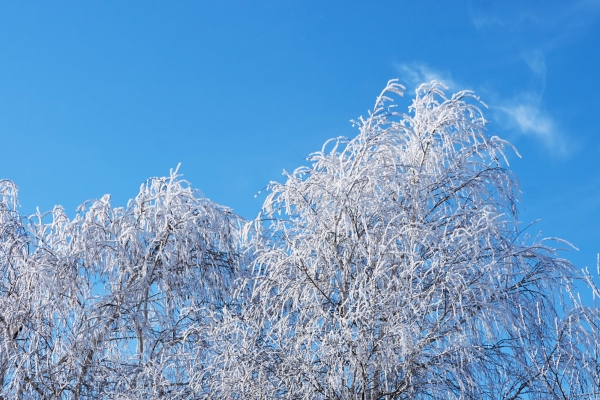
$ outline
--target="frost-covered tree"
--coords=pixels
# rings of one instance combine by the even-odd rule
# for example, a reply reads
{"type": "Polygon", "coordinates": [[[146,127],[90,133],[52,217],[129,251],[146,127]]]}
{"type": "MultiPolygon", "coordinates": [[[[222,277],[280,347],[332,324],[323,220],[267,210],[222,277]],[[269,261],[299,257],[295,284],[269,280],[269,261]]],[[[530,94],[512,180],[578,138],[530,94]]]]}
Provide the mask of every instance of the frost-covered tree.
{"type": "Polygon", "coordinates": [[[407,115],[389,108],[390,96],[402,94],[402,87],[391,81],[379,97],[370,116],[356,122],[361,132],[353,140],[334,139],[309,158],[311,166],[297,169],[283,184],[273,183],[254,237],[256,246],[252,291],[243,312],[219,327],[219,336],[231,339],[213,344],[219,351],[218,374],[210,389],[224,398],[381,399],[450,398],[598,398],[598,353],[590,354],[580,340],[585,336],[590,346],[597,337],[581,327],[581,309],[567,309],[571,301],[562,297],[571,287],[575,269],[544,241],[523,237],[517,222],[516,188],[504,158],[506,141],[485,135],[486,122],[472,93],[464,90],[447,99],[438,83],[421,85],[407,115]]]}
{"type": "Polygon", "coordinates": [[[1,396],[6,399],[27,398],[51,399],[64,398],[190,398],[189,379],[196,371],[206,367],[201,359],[192,359],[197,350],[203,346],[203,326],[212,319],[211,315],[231,302],[231,282],[242,274],[239,230],[241,220],[227,209],[198,196],[173,172],[170,177],[152,179],[142,186],[139,195],[124,208],[112,208],[108,197],[81,206],[74,220],[68,219],[61,208],[57,207],[48,215],[23,219],[16,211],[16,187],[8,181],[1,182],[0,224],[0,368],[1,396]]]}
{"type": "Polygon", "coordinates": [[[336,138],[308,158],[311,164],[287,175],[285,183],[273,183],[260,216],[248,222],[197,194],[177,174],[149,180],[126,208],[113,208],[108,197],[82,205],[72,220],[58,207],[48,214],[23,217],[17,211],[16,185],[6,180],[0,186],[0,398],[67,399],[209,398],[220,399],[411,399],[482,398],[495,399],[600,398],[600,313],[597,306],[585,306],[575,291],[574,280],[586,281],[596,296],[600,294],[590,274],[581,274],[567,261],[558,257],[550,241],[526,237],[519,228],[516,201],[518,190],[503,153],[512,146],[499,138],[487,136],[478,99],[467,90],[446,98],[441,83],[422,84],[406,114],[391,107],[392,96],[401,95],[404,88],[390,80],[368,117],[356,121],[360,133],[353,139],[336,138]]]}

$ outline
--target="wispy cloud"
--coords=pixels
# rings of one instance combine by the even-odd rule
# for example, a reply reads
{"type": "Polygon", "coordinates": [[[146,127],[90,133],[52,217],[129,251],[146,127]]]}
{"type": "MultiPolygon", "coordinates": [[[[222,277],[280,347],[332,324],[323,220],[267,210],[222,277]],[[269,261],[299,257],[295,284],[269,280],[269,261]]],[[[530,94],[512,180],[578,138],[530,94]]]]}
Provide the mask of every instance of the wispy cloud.
{"type": "Polygon", "coordinates": [[[435,70],[431,68],[426,64],[421,62],[412,62],[410,63],[406,63],[396,64],[395,66],[400,76],[401,81],[407,84],[408,88],[416,89],[421,83],[428,83],[434,80],[443,84],[454,90],[458,89],[456,84],[449,73],[435,70]]]}
{"type": "Polygon", "coordinates": [[[502,2],[493,3],[483,2],[473,2],[469,8],[473,25],[477,29],[500,30],[505,33],[517,34],[521,42],[528,43],[536,41],[537,33],[543,32],[546,40],[538,41],[537,45],[549,49],[564,45],[578,36],[590,26],[597,23],[600,12],[600,0],[575,0],[567,2],[554,2],[545,4],[541,3],[533,5],[529,2],[518,2],[507,8],[502,2]]]}
{"type": "Polygon", "coordinates": [[[544,54],[540,49],[523,54],[524,60],[537,80],[537,89],[522,92],[510,99],[498,99],[496,110],[500,112],[499,118],[503,123],[512,128],[521,134],[536,137],[553,155],[564,156],[569,154],[571,149],[556,121],[549,112],[545,110],[542,104],[542,96],[545,89],[547,70],[544,54]]]}
{"type": "MultiPolygon", "coordinates": [[[[505,128],[519,135],[531,137],[540,143],[552,155],[562,157],[567,156],[570,152],[570,148],[555,118],[543,107],[542,98],[546,83],[547,68],[544,53],[540,50],[536,50],[522,53],[523,59],[531,71],[535,80],[535,89],[520,92],[515,96],[508,98],[501,94],[488,88],[484,92],[491,106],[491,112],[496,120],[505,128]]],[[[401,83],[406,84],[408,88],[416,89],[421,83],[427,83],[433,80],[443,83],[450,88],[452,92],[469,88],[471,87],[453,79],[450,73],[443,71],[437,70],[422,62],[410,62],[395,65],[400,77],[401,83]]]]}
{"type": "Polygon", "coordinates": [[[544,53],[538,49],[536,50],[527,52],[523,54],[523,58],[536,78],[538,79],[541,86],[541,93],[545,90],[547,70],[544,53]]]}
{"type": "Polygon", "coordinates": [[[522,100],[532,96],[526,93],[519,96],[519,100],[515,99],[495,108],[500,112],[500,122],[518,131],[518,133],[534,137],[540,141],[553,155],[564,156],[569,154],[570,150],[554,118],[535,101],[522,100]]]}
{"type": "Polygon", "coordinates": [[[574,0],[570,2],[533,6],[527,2],[515,3],[513,7],[505,7],[498,3],[472,3],[470,10],[473,25],[478,29],[485,29],[497,36],[498,40],[503,40],[521,54],[523,60],[531,72],[532,83],[515,95],[507,95],[503,92],[489,91],[486,97],[490,98],[491,109],[495,119],[514,133],[535,138],[551,154],[557,156],[569,156],[576,146],[567,136],[564,129],[560,127],[559,118],[548,111],[544,105],[543,96],[546,88],[547,70],[545,55],[569,44],[585,33],[592,26],[597,23],[600,13],[600,0],[574,0]]]}

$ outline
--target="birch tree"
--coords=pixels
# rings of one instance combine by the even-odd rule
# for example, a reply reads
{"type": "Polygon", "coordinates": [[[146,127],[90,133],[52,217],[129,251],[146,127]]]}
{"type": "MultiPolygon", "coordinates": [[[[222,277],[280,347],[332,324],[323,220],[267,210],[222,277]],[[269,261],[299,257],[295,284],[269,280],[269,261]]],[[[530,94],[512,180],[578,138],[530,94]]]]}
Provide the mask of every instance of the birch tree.
{"type": "Polygon", "coordinates": [[[480,100],[469,90],[446,96],[444,86],[436,82],[420,85],[407,112],[399,112],[392,102],[405,88],[390,80],[367,117],[356,120],[357,137],[332,139],[308,158],[310,164],[285,175],[284,183],[272,182],[261,213],[251,222],[197,194],[174,170],[168,177],[149,179],[125,208],[112,207],[109,196],[83,204],[71,220],[58,205],[49,214],[19,215],[16,184],[0,180],[0,399],[278,399],[600,399],[600,314],[598,306],[581,300],[574,283],[587,284],[596,300],[600,294],[591,273],[580,271],[557,254],[556,246],[569,247],[569,243],[524,235],[518,217],[518,188],[504,153],[515,151],[508,142],[488,134],[480,100]]]}
{"type": "Polygon", "coordinates": [[[198,196],[173,172],[170,177],[151,179],[141,187],[139,195],[124,208],[112,208],[109,196],[81,206],[74,220],[69,220],[59,206],[47,215],[38,215],[25,219],[16,212],[16,186],[5,180],[0,186],[3,201],[0,205],[0,265],[2,276],[0,283],[0,374],[3,398],[32,398],[47,399],[70,398],[190,398],[189,379],[202,366],[202,360],[192,360],[192,354],[203,345],[202,327],[207,323],[207,316],[231,302],[230,283],[242,274],[240,263],[239,218],[229,210],[198,196]]]}
{"type": "Polygon", "coordinates": [[[383,399],[451,398],[530,399],[598,397],[598,380],[597,321],[587,320],[588,332],[581,323],[582,308],[568,308],[572,302],[562,296],[571,291],[576,272],[569,262],[559,257],[549,241],[523,235],[518,224],[516,182],[508,169],[504,151],[512,147],[506,142],[485,132],[486,123],[473,93],[465,90],[447,98],[440,83],[421,84],[407,113],[401,113],[391,106],[392,96],[402,95],[404,89],[392,80],[377,99],[370,115],[355,122],[360,134],[351,140],[340,138],[327,142],[321,151],[310,155],[310,165],[286,175],[285,183],[273,183],[257,228],[252,294],[242,314],[221,327],[221,337],[230,337],[230,342],[214,343],[220,350],[219,367],[222,371],[210,389],[224,398],[383,399]],[[593,347],[593,355],[580,343],[593,347]]]}

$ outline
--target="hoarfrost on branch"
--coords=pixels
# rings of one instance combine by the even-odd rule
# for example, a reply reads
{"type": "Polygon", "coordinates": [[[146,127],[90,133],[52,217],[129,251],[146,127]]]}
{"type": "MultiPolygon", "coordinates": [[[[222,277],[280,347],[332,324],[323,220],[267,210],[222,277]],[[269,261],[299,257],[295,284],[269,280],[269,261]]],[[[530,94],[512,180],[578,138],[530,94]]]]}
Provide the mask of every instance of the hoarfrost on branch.
{"type": "Polygon", "coordinates": [[[441,83],[421,84],[407,114],[396,111],[391,98],[403,94],[403,87],[391,80],[367,117],[354,122],[360,133],[353,139],[335,138],[309,157],[310,165],[286,175],[285,183],[272,183],[262,211],[252,222],[198,195],[174,170],[169,177],[149,179],[125,208],[112,208],[109,196],[82,205],[72,220],[58,207],[46,215],[21,216],[17,210],[17,187],[11,181],[0,181],[0,398],[80,398],[367,399],[472,398],[503,399],[600,398],[599,308],[582,304],[573,283],[585,281],[596,296],[600,294],[589,272],[580,273],[567,261],[558,257],[550,241],[527,237],[519,229],[516,203],[518,190],[504,154],[510,143],[487,135],[479,101],[470,90],[445,97],[441,83]]]}

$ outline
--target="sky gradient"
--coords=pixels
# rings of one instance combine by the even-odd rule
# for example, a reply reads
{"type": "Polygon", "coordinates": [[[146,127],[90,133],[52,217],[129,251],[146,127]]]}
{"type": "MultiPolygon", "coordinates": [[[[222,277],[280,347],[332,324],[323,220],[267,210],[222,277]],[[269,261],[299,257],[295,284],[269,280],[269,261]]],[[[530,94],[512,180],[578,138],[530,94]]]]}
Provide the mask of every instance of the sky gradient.
{"type": "Polygon", "coordinates": [[[166,175],[181,162],[180,173],[207,197],[248,218],[256,216],[265,195],[254,196],[272,180],[282,180],[281,172],[306,164],[305,157],[332,137],[357,134],[349,121],[367,113],[388,80],[395,77],[408,88],[398,107],[405,110],[419,82],[437,79],[449,86],[448,93],[472,88],[489,107],[483,112],[491,122],[488,133],[507,139],[516,146],[523,158],[511,154],[509,160],[521,187],[521,219],[525,225],[540,219],[527,233],[566,239],[581,250],[560,253],[581,268],[588,266],[595,271],[596,255],[600,250],[600,129],[597,120],[600,109],[600,1],[506,1],[484,6],[483,2],[445,1],[272,1],[176,2],[2,2],[0,10],[0,179],[11,179],[19,185],[22,214],[48,210],[60,203],[71,217],[80,203],[111,193],[114,205],[124,206],[148,177],[166,175]]]}

